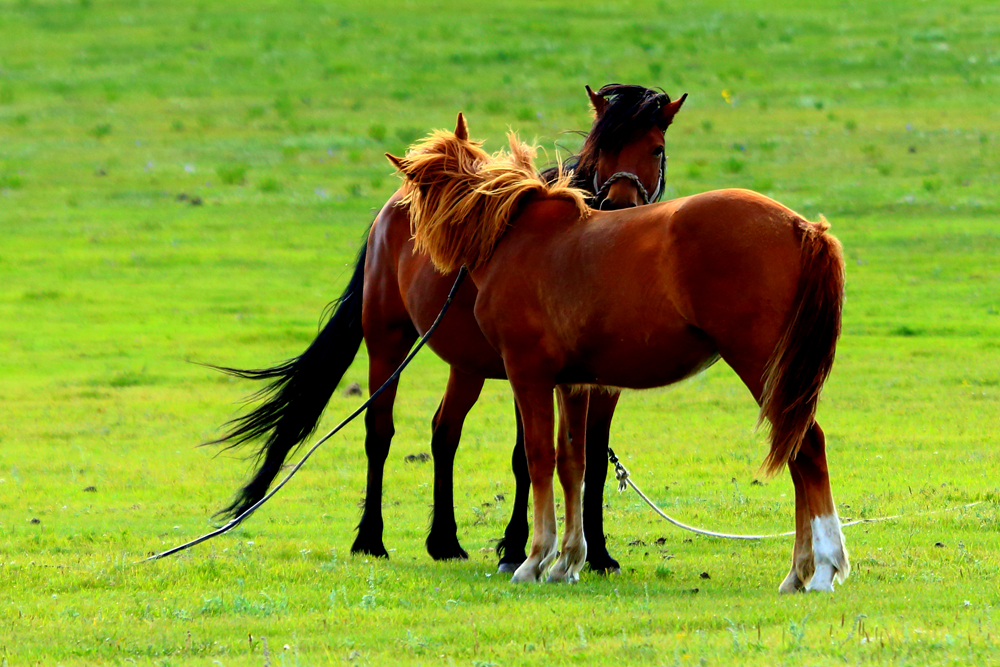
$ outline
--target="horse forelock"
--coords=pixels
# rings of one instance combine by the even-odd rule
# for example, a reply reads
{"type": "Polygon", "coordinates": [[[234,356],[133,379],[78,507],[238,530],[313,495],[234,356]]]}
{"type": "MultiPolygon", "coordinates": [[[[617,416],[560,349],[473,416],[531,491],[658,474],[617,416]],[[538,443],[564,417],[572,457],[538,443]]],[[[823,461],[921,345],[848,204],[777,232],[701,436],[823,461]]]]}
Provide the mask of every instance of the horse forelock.
{"type": "Polygon", "coordinates": [[[546,183],[536,174],[534,166],[535,148],[519,141],[513,133],[509,134],[509,152],[501,150],[491,156],[481,149],[481,143],[458,138],[452,132],[438,131],[413,147],[398,163],[404,178],[403,197],[399,203],[408,206],[416,251],[427,252],[438,269],[446,273],[459,269],[463,264],[474,270],[487,260],[526,196],[531,195],[573,201],[583,216],[589,212],[585,199],[586,193],[569,186],[569,174],[564,174],[552,183],[546,183]]]}

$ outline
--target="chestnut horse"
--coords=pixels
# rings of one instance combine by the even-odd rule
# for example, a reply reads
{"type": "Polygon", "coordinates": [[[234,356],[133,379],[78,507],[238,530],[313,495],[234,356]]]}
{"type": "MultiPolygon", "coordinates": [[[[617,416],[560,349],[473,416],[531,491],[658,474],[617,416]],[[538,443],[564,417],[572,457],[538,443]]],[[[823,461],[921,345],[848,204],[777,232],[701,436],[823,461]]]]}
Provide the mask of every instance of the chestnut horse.
{"type": "Polygon", "coordinates": [[[696,373],[722,358],[734,369],[760,406],[760,418],[771,422],[770,451],[762,467],[771,475],[787,464],[796,490],[796,533],[792,568],[778,590],[833,590],[833,582],[848,577],[849,565],[828,476],[824,435],[815,419],[819,393],[831,369],[840,330],[845,268],[839,242],[827,232],[826,222],[813,223],[771,199],[747,190],[718,190],[654,205],[611,212],[591,211],[583,193],[562,180],[547,185],[534,174],[531,150],[511,137],[511,153],[488,156],[472,141],[460,114],[457,133],[438,131],[401,158],[388,157],[404,175],[403,201],[410,208],[417,250],[427,251],[438,270],[450,272],[465,264],[478,290],[474,313],[485,338],[500,352],[524,425],[524,439],[533,492],[534,522],[529,558],[514,572],[513,581],[538,581],[550,567],[549,581],[576,581],[588,548],[581,523],[587,393],[581,390],[590,385],[642,388],[668,385],[696,373]],[[556,468],[565,494],[565,519],[562,549],[558,553],[552,482],[556,468]],[[557,388],[569,436],[553,444],[553,391],[557,388]]]}
{"type": "MultiPolygon", "coordinates": [[[[371,227],[366,245],[362,248],[353,275],[332,317],[309,348],[299,357],[272,368],[260,370],[222,369],[242,377],[270,382],[260,393],[262,404],[233,422],[233,429],[218,441],[236,446],[261,437],[256,472],[220,516],[236,517],[263,497],[292,449],[301,444],[314,430],[331,395],[365,339],[369,355],[369,388],[373,393],[393,373],[419,336],[428,329],[444,302],[455,276],[436,273],[426,254],[414,253],[408,214],[397,192],[384,206],[371,227]]],[[[665,170],[664,133],[687,96],[672,102],[667,95],[638,86],[611,84],[595,93],[586,87],[596,118],[580,154],[566,162],[578,186],[589,191],[593,204],[610,210],[638,205],[660,198],[665,170]]],[[[433,419],[434,507],[427,548],[434,559],[468,558],[458,541],[453,504],[453,462],[465,417],[478,398],[485,378],[506,378],[502,361],[480,332],[472,311],[476,298],[476,287],[467,280],[429,344],[451,367],[446,392],[433,419]]],[[[368,469],[364,508],[352,552],[386,557],[381,507],[383,471],[394,430],[392,415],[396,386],[391,386],[370,407],[365,416],[368,469]]],[[[618,391],[594,392],[587,418],[592,447],[586,499],[586,531],[592,547],[590,565],[597,571],[618,570],[618,564],[606,551],[602,517],[603,488],[607,472],[606,447],[618,391]]],[[[501,569],[512,571],[524,561],[528,530],[526,518],[530,483],[518,417],[518,436],[512,459],[517,484],[511,519],[501,543],[501,569]]],[[[554,168],[542,176],[556,179],[560,169],[554,168]]]]}

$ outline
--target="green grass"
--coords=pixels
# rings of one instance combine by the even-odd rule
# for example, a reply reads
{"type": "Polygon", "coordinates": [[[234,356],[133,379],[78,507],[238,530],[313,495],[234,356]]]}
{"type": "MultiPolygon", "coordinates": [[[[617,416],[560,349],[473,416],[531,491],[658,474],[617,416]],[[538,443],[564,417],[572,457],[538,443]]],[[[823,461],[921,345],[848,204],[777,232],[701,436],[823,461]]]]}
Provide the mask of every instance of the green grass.
{"type": "MultiPolygon", "coordinates": [[[[0,663],[81,665],[556,664],[990,664],[998,660],[1000,407],[1000,115],[996,107],[999,11],[993,3],[749,2],[517,3],[180,3],[0,0],[0,642],[0,663]],[[610,580],[585,575],[577,587],[513,586],[495,574],[492,547],[508,516],[513,483],[507,471],[514,430],[509,387],[490,382],[467,424],[457,459],[456,512],[468,563],[433,563],[422,548],[431,498],[431,465],[403,459],[429,449],[429,423],[446,381],[446,367],[427,352],[402,379],[384,503],[388,563],[349,555],[364,483],[363,426],[354,424],[324,448],[280,495],[238,530],[169,561],[137,566],[140,557],[199,535],[243,478],[247,463],[194,445],[215,436],[251,388],[189,362],[258,367],[298,354],[313,339],[323,306],[339,294],[369,221],[398,183],[383,156],[467,112],[473,134],[495,151],[509,125],[547,148],[549,160],[576,149],[590,121],[583,86],[631,81],[691,95],[668,134],[667,198],[725,186],[753,187],[812,217],[830,218],[848,257],[848,299],[838,360],[818,413],[829,439],[834,492],[845,518],[907,514],[910,518],[846,529],[855,571],[834,596],[776,596],[791,557],[786,540],[747,545],[687,536],[657,519],[633,496],[607,491],[609,547],[625,570],[610,580]],[[977,501],[969,510],[924,514],[977,501]]],[[[612,442],[644,491],[683,520],[721,530],[772,532],[790,528],[794,492],[785,476],[753,485],[765,448],[750,396],[727,368],[719,366],[676,387],[624,395],[612,442]]],[[[358,403],[337,392],[322,426],[329,428],[358,403]]],[[[363,350],[344,381],[367,383],[363,350]]]]}

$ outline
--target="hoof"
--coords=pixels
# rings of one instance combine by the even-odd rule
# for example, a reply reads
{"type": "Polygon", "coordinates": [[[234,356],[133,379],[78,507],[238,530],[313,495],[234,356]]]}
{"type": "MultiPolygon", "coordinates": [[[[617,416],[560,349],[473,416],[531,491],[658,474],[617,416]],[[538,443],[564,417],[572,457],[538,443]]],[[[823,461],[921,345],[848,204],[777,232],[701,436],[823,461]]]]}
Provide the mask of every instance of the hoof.
{"type": "Polygon", "coordinates": [[[553,548],[547,552],[543,551],[544,555],[540,557],[535,555],[525,560],[515,571],[511,579],[512,583],[531,582],[541,582],[545,574],[550,568],[558,556],[558,552],[553,548]]]}
{"type": "Polygon", "coordinates": [[[529,583],[538,582],[540,578],[534,567],[527,566],[523,564],[515,570],[511,578],[511,583],[529,583]]]}
{"type": "Polygon", "coordinates": [[[834,587],[832,583],[823,585],[819,585],[815,586],[810,583],[804,590],[805,592],[812,593],[834,593],[834,587]]]}
{"type": "Polygon", "coordinates": [[[384,558],[388,560],[389,556],[382,541],[374,542],[369,542],[363,541],[359,538],[353,543],[351,550],[351,554],[372,556],[378,558],[384,558]]]}
{"type": "Polygon", "coordinates": [[[778,590],[779,594],[793,594],[799,592],[803,589],[804,585],[800,578],[794,565],[793,566],[780,585],[778,590]]]}
{"type": "Polygon", "coordinates": [[[808,592],[819,592],[830,593],[834,592],[834,587],[833,583],[836,572],[831,564],[821,564],[816,570],[813,576],[804,589],[808,592]]]}
{"type": "Polygon", "coordinates": [[[511,553],[509,550],[504,550],[498,565],[498,572],[505,573],[514,573],[527,559],[527,554],[523,551],[511,553]]]}
{"type": "Polygon", "coordinates": [[[546,583],[565,583],[574,584],[579,581],[579,573],[567,569],[565,565],[560,561],[551,569],[546,583]]]}
{"type": "Polygon", "coordinates": [[[468,553],[461,547],[456,538],[452,537],[449,541],[441,540],[433,540],[429,537],[426,543],[427,550],[430,556],[435,560],[468,560],[468,553]]]}
{"type": "Polygon", "coordinates": [[[604,576],[615,574],[620,574],[621,570],[620,564],[614,559],[609,556],[602,558],[588,559],[588,566],[592,572],[604,576]]]}
{"type": "Polygon", "coordinates": [[[523,562],[523,560],[515,562],[511,561],[501,561],[498,565],[498,573],[514,573],[520,566],[523,562]]]}
{"type": "Polygon", "coordinates": [[[550,583],[575,583],[579,581],[579,574],[586,562],[587,554],[587,546],[585,542],[578,544],[572,544],[565,547],[550,570],[547,580],[550,583]]]}

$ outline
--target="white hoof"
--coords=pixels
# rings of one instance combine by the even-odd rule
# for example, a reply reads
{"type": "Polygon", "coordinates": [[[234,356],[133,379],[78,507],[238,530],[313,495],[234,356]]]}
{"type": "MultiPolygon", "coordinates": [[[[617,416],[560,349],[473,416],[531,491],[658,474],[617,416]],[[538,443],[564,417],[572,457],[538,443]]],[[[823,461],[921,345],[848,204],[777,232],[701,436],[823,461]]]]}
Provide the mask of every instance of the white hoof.
{"type": "Polygon", "coordinates": [[[579,575],[572,575],[566,572],[558,572],[555,567],[547,579],[547,583],[568,583],[572,584],[579,582],[579,575]]]}
{"type": "Polygon", "coordinates": [[[816,565],[816,570],[805,589],[808,592],[834,592],[834,587],[833,583],[836,572],[832,565],[825,563],[816,565]]]}
{"type": "Polygon", "coordinates": [[[576,583],[579,579],[579,569],[575,572],[570,569],[563,559],[560,559],[551,570],[547,579],[547,583],[576,583]]]}
{"type": "Polygon", "coordinates": [[[586,562],[587,548],[585,541],[581,544],[575,545],[566,548],[560,556],[550,572],[548,579],[548,583],[556,583],[563,582],[576,583],[579,579],[579,574],[586,562]]]}
{"type": "Polygon", "coordinates": [[[515,571],[512,577],[511,581],[515,583],[530,582],[536,582],[541,581],[545,573],[558,555],[557,550],[553,549],[540,559],[531,555],[515,571]]]}
{"type": "Polygon", "coordinates": [[[793,566],[789,573],[779,587],[779,594],[792,594],[800,592],[803,589],[804,585],[793,566]]]}
{"type": "Polygon", "coordinates": [[[527,561],[515,570],[511,578],[511,583],[525,583],[536,582],[540,580],[541,572],[527,561]]]}

